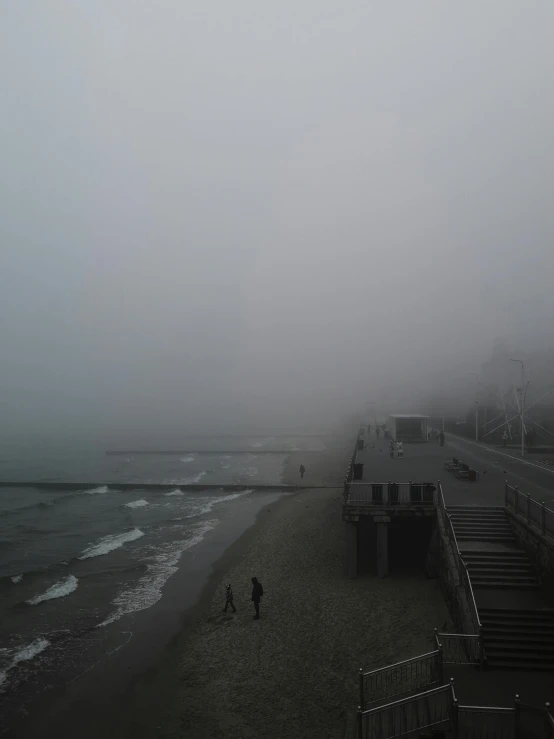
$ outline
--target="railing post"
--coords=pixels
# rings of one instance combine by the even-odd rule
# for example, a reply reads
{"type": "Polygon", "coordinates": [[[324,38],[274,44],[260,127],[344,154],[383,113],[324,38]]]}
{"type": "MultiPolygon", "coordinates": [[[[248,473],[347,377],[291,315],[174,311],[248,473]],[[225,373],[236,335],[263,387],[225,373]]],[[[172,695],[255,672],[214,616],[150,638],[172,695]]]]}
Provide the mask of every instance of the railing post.
{"type": "Polygon", "coordinates": [[[363,739],[363,719],[362,710],[361,706],[358,706],[357,715],[357,739],[363,739]]]}
{"type": "MultiPolygon", "coordinates": [[[[438,653],[439,671],[439,676],[440,684],[442,685],[444,681],[443,666],[443,648],[442,643],[439,643],[438,645],[439,655],[438,653]]],[[[437,631],[435,628],[435,632],[437,631]]]]}
{"type": "Polygon", "coordinates": [[[364,677],[362,667],[359,670],[359,701],[360,707],[363,712],[364,709],[364,677]]]}
{"type": "Polygon", "coordinates": [[[551,705],[550,702],[545,702],[545,732],[544,737],[551,737],[553,728],[551,718],[550,709],[551,705]]]}
{"type": "Polygon", "coordinates": [[[454,739],[458,739],[458,701],[455,695],[454,686],[454,679],[452,678],[450,679],[451,693],[452,703],[451,707],[452,711],[452,715],[451,719],[453,735],[454,739]]]}
{"type": "Polygon", "coordinates": [[[516,514],[518,513],[518,495],[519,493],[518,488],[516,485],[514,488],[514,506],[516,514]]]}
{"type": "Polygon", "coordinates": [[[517,693],[514,698],[514,739],[520,739],[520,699],[517,693]]]}
{"type": "Polygon", "coordinates": [[[528,524],[530,524],[531,512],[531,497],[529,493],[527,493],[527,520],[528,524]]]}
{"type": "Polygon", "coordinates": [[[543,535],[546,535],[546,512],[545,503],[543,500],[541,503],[541,530],[543,535]]]}
{"type": "Polygon", "coordinates": [[[484,656],[483,633],[483,628],[481,624],[479,627],[479,662],[480,670],[483,670],[484,662],[484,656]]]}
{"type": "Polygon", "coordinates": [[[506,479],[505,482],[505,506],[506,508],[509,507],[508,492],[508,483],[506,479]]]}

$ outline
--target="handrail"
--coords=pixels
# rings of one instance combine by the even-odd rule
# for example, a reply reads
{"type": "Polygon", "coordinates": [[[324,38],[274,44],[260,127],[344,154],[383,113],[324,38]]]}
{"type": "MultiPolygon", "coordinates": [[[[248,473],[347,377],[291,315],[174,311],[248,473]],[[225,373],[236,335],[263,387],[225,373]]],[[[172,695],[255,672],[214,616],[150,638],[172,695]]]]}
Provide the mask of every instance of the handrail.
{"type": "Polygon", "coordinates": [[[547,536],[554,537],[554,510],[547,508],[544,501],[540,502],[534,499],[528,494],[522,493],[517,486],[511,486],[505,480],[505,505],[507,509],[513,510],[516,515],[526,519],[528,524],[532,524],[539,528],[543,536],[547,536]],[[532,507],[540,510],[540,523],[531,516],[532,507]],[[519,496],[524,500],[525,513],[519,503],[519,496]],[[513,492],[514,501],[512,503],[509,497],[509,491],[513,492]],[[553,522],[551,525],[547,525],[547,513],[549,523],[553,522]]]}
{"type": "Polygon", "coordinates": [[[409,702],[414,701],[420,698],[438,694],[451,690],[451,685],[447,684],[430,689],[421,693],[408,696],[392,702],[361,711],[362,716],[374,712],[383,711],[395,706],[396,705],[405,704],[409,702]]]}
{"type": "Polygon", "coordinates": [[[454,545],[455,554],[457,555],[457,566],[462,575],[464,587],[469,593],[470,603],[469,603],[472,614],[472,619],[478,631],[479,641],[479,660],[481,668],[483,667],[484,658],[482,634],[483,630],[479,615],[475,597],[468,569],[461,554],[455,533],[451,518],[446,508],[441,482],[438,480],[438,490],[437,494],[438,508],[443,518],[454,545]]]}
{"type": "Polygon", "coordinates": [[[439,649],[399,662],[389,665],[367,672],[362,672],[364,677],[370,676],[388,670],[394,669],[399,667],[405,665],[430,657],[435,656],[439,653],[439,649]]]}

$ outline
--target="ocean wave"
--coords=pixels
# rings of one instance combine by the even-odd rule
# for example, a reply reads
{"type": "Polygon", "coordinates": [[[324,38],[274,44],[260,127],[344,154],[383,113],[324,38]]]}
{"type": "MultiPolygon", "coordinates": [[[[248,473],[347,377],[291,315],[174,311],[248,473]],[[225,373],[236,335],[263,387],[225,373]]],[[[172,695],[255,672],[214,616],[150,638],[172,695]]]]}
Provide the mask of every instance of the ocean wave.
{"type": "Polygon", "coordinates": [[[181,457],[180,460],[183,463],[189,463],[194,461],[195,457],[194,455],[187,455],[189,456],[181,457]]]}
{"type": "Polygon", "coordinates": [[[199,483],[202,478],[207,475],[207,471],[201,471],[201,472],[194,476],[183,481],[181,484],[187,485],[188,484],[195,484],[199,483]]]}
{"type": "Polygon", "coordinates": [[[247,489],[246,490],[239,492],[206,500],[204,499],[196,499],[190,502],[200,504],[195,508],[193,508],[192,512],[184,517],[188,519],[196,517],[211,512],[214,506],[220,503],[228,502],[241,497],[254,491],[247,489]]]}
{"type": "Polygon", "coordinates": [[[4,684],[7,682],[8,672],[22,662],[31,660],[47,648],[50,644],[49,640],[42,638],[38,638],[29,644],[23,647],[19,647],[15,649],[4,649],[0,650],[0,658],[1,662],[0,671],[0,692],[4,692],[4,684]]]}
{"type": "Polygon", "coordinates": [[[84,493],[89,494],[104,494],[109,492],[109,488],[107,485],[103,485],[95,488],[89,489],[84,491],[84,493]]]}
{"type": "Polygon", "coordinates": [[[69,576],[51,586],[45,592],[26,601],[30,605],[36,605],[44,601],[67,596],[76,590],[78,585],[78,579],[72,575],[69,576]]]}
{"type": "Polygon", "coordinates": [[[177,566],[182,553],[201,542],[205,534],[217,525],[217,519],[199,524],[187,539],[165,543],[157,552],[147,566],[147,573],[134,584],[121,591],[111,603],[117,608],[114,612],[98,625],[98,628],[106,626],[126,615],[149,608],[159,601],[162,595],[162,589],[167,580],[178,570],[177,566]]]}
{"type": "Polygon", "coordinates": [[[124,504],[125,507],[132,508],[138,508],[142,507],[147,506],[149,505],[148,501],[147,501],[143,499],[138,499],[140,500],[133,501],[129,503],[124,504]]]}
{"type": "Polygon", "coordinates": [[[140,529],[136,528],[132,530],[118,534],[109,535],[102,538],[95,544],[89,547],[83,551],[79,558],[82,560],[93,557],[105,555],[129,542],[133,541],[145,535],[140,529]]]}
{"type": "Polygon", "coordinates": [[[177,487],[175,490],[165,493],[164,494],[165,497],[182,496],[185,494],[179,489],[177,487]]]}

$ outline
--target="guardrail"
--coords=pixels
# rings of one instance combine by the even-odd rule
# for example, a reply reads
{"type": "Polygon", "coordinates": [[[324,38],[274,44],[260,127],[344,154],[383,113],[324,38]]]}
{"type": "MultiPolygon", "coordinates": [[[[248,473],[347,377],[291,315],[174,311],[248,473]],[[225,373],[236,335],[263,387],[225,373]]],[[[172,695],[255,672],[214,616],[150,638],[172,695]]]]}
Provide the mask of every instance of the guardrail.
{"type": "Polygon", "coordinates": [[[392,739],[439,726],[449,730],[454,739],[525,739],[532,737],[536,739],[552,739],[554,735],[554,717],[548,702],[543,709],[523,704],[516,693],[512,707],[459,705],[454,688],[454,680],[450,679],[449,683],[387,704],[363,710],[359,705],[357,715],[357,739],[392,739]]]}
{"type": "Polygon", "coordinates": [[[544,502],[539,503],[528,494],[521,493],[517,486],[512,486],[505,482],[505,505],[507,509],[512,511],[517,515],[526,520],[528,524],[536,527],[540,531],[542,535],[554,538],[554,511],[546,507],[544,502]]]}
{"type": "Polygon", "coordinates": [[[436,485],[430,482],[396,482],[388,481],[386,482],[350,482],[347,487],[346,496],[346,503],[357,505],[377,505],[381,506],[406,505],[423,505],[432,506],[437,504],[436,485]]]}
{"type": "Polygon", "coordinates": [[[388,704],[368,709],[364,711],[359,706],[357,717],[357,739],[378,739],[400,737],[414,732],[441,725],[451,723],[453,711],[453,686],[445,685],[388,704]]]}
{"type": "Polygon", "coordinates": [[[435,629],[435,641],[437,648],[441,650],[443,664],[470,665],[476,665],[480,664],[480,639],[479,634],[451,633],[442,633],[435,629]]]}
{"type": "Polygon", "coordinates": [[[479,616],[475,597],[468,570],[460,551],[451,519],[446,508],[441,484],[439,480],[437,494],[437,510],[453,546],[456,565],[460,583],[463,587],[470,610],[474,633],[469,635],[462,634],[454,635],[448,637],[458,637],[459,645],[455,645],[453,639],[451,640],[452,650],[449,655],[453,657],[462,645],[467,651],[468,660],[461,664],[479,664],[483,669],[484,660],[483,637],[483,630],[479,616]],[[478,657],[475,662],[469,661],[469,657],[475,654],[474,646],[476,637],[478,641],[478,657]],[[467,645],[462,641],[467,638],[471,640],[467,645]]]}
{"type": "Polygon", "coordinates": [[[408,692],[423,689],[443,682],[443,669],[442,650],[439,646],[435,651],[367,672],[360,668],[359,673],[359,704],[362,711],[369,705],[385,699],[389,699],[408,692]]]}

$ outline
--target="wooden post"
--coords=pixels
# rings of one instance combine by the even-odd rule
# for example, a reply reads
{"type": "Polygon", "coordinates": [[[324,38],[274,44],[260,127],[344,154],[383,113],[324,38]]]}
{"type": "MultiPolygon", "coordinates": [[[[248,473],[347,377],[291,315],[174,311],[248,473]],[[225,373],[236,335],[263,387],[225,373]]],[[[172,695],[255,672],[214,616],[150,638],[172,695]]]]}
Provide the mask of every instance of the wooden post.
{"type": "Polygon", "coordinates": [[[363,739],[363,719],[362,710],[361,706],[358,706],[357,717],[357,739],[363,739]]]}

